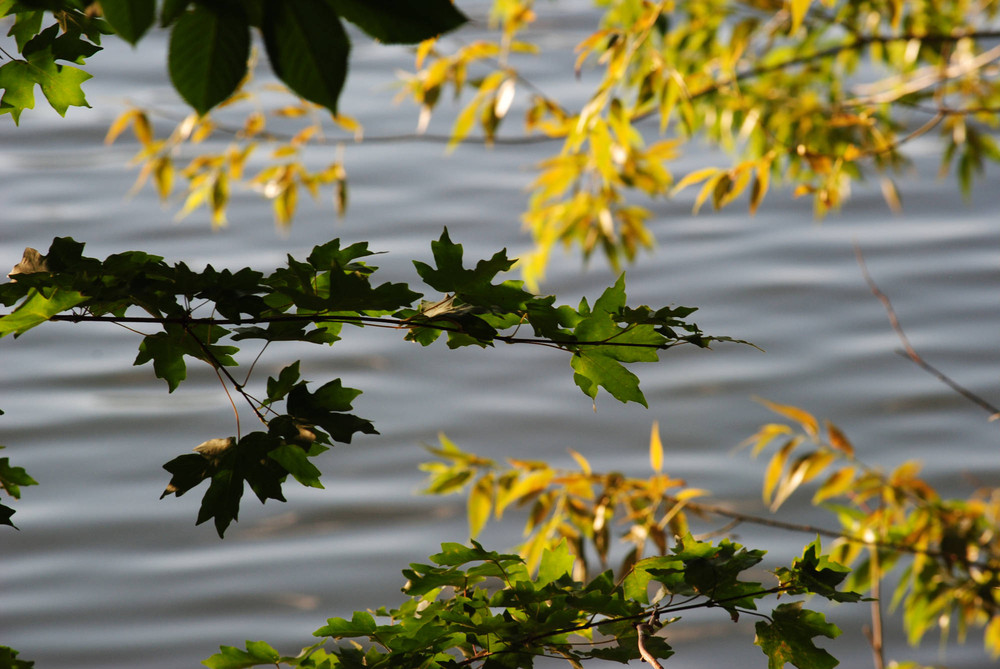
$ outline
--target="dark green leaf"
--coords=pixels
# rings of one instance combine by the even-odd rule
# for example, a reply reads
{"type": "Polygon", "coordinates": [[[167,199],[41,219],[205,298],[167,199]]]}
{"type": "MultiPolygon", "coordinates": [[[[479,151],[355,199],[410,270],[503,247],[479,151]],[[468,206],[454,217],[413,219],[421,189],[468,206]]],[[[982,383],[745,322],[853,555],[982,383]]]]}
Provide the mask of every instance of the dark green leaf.
{"type": "Polygon", "coordinates": [[[178,19],[192,2],[192,0],[164,0],[160,13],[160,26],[165,28],[169,26],[178,19]]]}
{"type": "Polygon", "coordinates": [[[288,394],[287,413],[305,424],[318,426],[330,434],[332,439],[345,443],[350,443],[353,435],[357,432],[368,434],[378,434],[372,424],[368,421],[343,412],[350,410],[353,399],[359,395],[360,391],[350,388],[343,387],[340,379],[336,379],[322,386],[314,393],[309,392],[304,381],[295,385],[288,394]]]}
{"type": "Polygon", "coordinates": [[[41,23],[43,18],[44,12],[40,11],[20,11],[15,14],[15,21],[8,32],[8,35],[14,37],[18,52],[23,52],[25,45],[41,31],[41,23]]]}
{"type": "Polygon", "coordinates": [[[297,361],[285,367],[280,371],[277,379],[269,377],[267,381],[267,403],[272,403],[283,399],[299,380],[300,376],[299,366],[301,361],[297,361]]]}
{"type": "Polygon", "coordinates": [[[11,519],[15,512],[15,510],[3,504],[0,504],[0,525],[6,525],[17,529],[16,525],[11,520],[11,519]]]}
{"type": "Polygon", "coordinates": [[[105,20],[109,23],[116,33],[131,44],[135,45],[153,23],[155,12],[155,0],[101,0],[101,7],[105,20]]]}
{"type": "Polygon", "coordinates": [[[384,43],[416,43],[437,36],[460,26],[468,20],[454,5],[452,0],[332,0],[333,5],[339,15],[358,26],[372,37],[384,43]]]}
{"type": "Polygon", "coordinates": [[[771,615],[772,622],[760,621],[756,623],[756,635],[755,644],[760,646],[769,659],[768,664],[769,669],[782,669],[787,662],[801,669],[831,669],[840,663],[825,650],[817,647],[812,639],[817,636],[832,638],[839,636],[840,631],[835,625],[826,622],[823,614],[808,610],[803,610],[801,602],[780,604],[771,615]]]}
{"type": "Polygon", "coordinates": [[[221,5],[198,5],[180,17],[171,29],[168,63],[171,80],[181,97],[202,115],[232,94],[246,73],[250,47],[250,34],[246,17],[231,6],[221,5]]]}
{"type": "Polygon", "coordinates": [[[348,38],[337,15],[325,0],[265,0],[262,30],[269,59],[275,74],[297,94],[336,113],[338,100],[346,78],[350,46],[348,38]]]}
{"type": "Polygon", "coordinates": [[[301,447],[290,444],[285,444],[275,449],[269,453],[269,457],[286,469],[298,482],[304,486],[322,489],[324,487],[319,480],[321,473],[308,459],[307,455],[301,447]]]}

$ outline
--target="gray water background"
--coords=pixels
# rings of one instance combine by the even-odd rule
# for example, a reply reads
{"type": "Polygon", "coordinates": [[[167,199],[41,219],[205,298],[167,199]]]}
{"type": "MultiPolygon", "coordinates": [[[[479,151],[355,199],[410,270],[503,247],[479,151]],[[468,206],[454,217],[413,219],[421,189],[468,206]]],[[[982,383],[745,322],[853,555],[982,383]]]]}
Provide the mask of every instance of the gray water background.
{"type": "MultiPolygon", "coordinates": [[[[161,464],[208,438],[234,433],[232,412],[211,371],[190,365],[190,379],[170,396],[149,367],[132,367],[138,337],[114,326],[51,324],[0,342],[0,442],[14,465],[25,467],[42,485],[24,489],[14,519],[21,531],[5,530],[0,541],[0,644],[13,646],[41,669],[161,669],[195,666],[219,647],[263,638],[288,654],[307,644],[326,617],[399,601],[400,569],[433,553],[440,542],[467,539],[461,499],[418,497],[427,445],[442,431],[463,448],[492,458],[533,457],[572,467],[567,448],[582,452],[596,468],[646,474],[649,424],[660,421],[668,471],[748,512],[761,512],[760,487],[765,462],[732,449],[772,416],[750,397],[795,404],[841,425],[865,460],[888,468],[918,458],[942,492],[965,495],[971,485],[1000,485],[995,429],[981,412],[894,352],[900,344],[862,278],[851,247],[857,241],[918,352],[970,389],[998,401],[997,170],[991,170],[965,202],[952,179],[937,179],[938,145],[931,138],[913,143],[914,168],[898,178],[906,214],[890,214],[875,185],[861,185],[840,214],[818,224],[808,202],[776,190],[753,219],[741,204],[692,217],[693,192],[653,204],[657,249],[626,269],[631,303],[698,305],[694,319],[706,332],[748,339],[767,351],[735,345],[668,352],[661,364],[638,369],[650,408],[618,404],[602,393],[596,407],[574,387],[565,355],[527,347],[451,351],[405,344],[397,332],[350,329],[335,347],[273,346],[256,371],[258,380],[301,357],[304,376],[319,382],[338,377],[365,392],[354,406],[382,432],[323,455],[325,491],[286,486],[289,503],[261,505],[249,497],[223,542],[208,525],[194,526],[201,492],[158,501],[167,478],[161,464]]],[[[337,221],[327,196],[320,205],[303,196],[295,226],[279,235],[266,205],[251,193],[235,192],[227,228],[213,232],[204,213],[175,222],[178,201],[163,209],[149,188],[127,198],[135,172],[125,166],[137,146],[128,138],[105,148],[102,136],[127,99],[179,112],[163,70],[164,39],[153,36],[136,51],[112,42],[89,68],[96,78],[85,85],[93,110],[71,109],[64,120],[47,111],[26,111],[19,128],[0,123],[0,263],[14,265],[26,245],[45,249],[55,235],[85,241],[91,257],[137,248],[190,264],[271,269],[333,237],[370,241],[385,281],[414,280],[410,259],[430,259],[429,242],[446,226],[471,260],[505,247],[515,256],[530,247],[519,221],[534,163],[555,147],[462,147],[448,156],[441,145],[420,143],[348,146],[351,210],[337,221]]],[[[416,110],[392,105],[391,73],[412,63],[405,49],[378,47],[358,37],[343,111],[361,119],[369,136],[411,131],[416,110]]],[[[752,644],[752,620],[736,625],[709,611],[670,629],[674,667],[766,666],[766,659],[752,644]]],[[[593,78],[574,81],[567,49],[591,24],[591,13],[571,8],[538,26],[548,55],[522,61],[531,80],[565,100],[581,100],[593,78]]],[[[555,253],[543,290],[569,303],[599,294],[615,277],[599,260],[584,270],[576,254],[555,253]]],[[[933,635],[913,651],[891,621],[887,656],[965,668],[991,665],[975,631],[967,644],[940,651],[933,635]]],[[[828,646],[846,667],[872,666],[861,631],[868,607],[840,606],[828,612],[846,633],[828,646]]],[[[775,564],[797,555],[808,537],[743,525],[738,536],[751,547],[769,547],[775,564]]],[[[522,516],[490,528],[481,540],[505,549],[519,541],[522,516]]],[[[833,526],[799,494],[784,509],[784,519],[833,526]]],[[[678,174],[726,158],[693,144],[676,168],[678,174]]],[[[447,130],[451,112],[445,109],[431,129],[447,130]]],[[[326,146],[311,156],[326,163],[335,150],[326,146]]],[[[526,103],[521,89],[513,115],[526,103]]]]}

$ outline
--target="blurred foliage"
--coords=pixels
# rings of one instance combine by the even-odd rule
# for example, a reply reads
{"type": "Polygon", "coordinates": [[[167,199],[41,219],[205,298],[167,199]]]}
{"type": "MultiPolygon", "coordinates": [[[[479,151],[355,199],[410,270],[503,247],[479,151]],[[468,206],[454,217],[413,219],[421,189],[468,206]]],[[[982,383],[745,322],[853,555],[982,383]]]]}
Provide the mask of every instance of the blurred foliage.
{"type": "Polygon", "coordinates": [[[831,559],[854,567],[849,583],[852,588],[873,591],[888,572],[899,569],[899,581],[891,600],[892,610],[900,610],[909,640],[915,645],[927,631],[937,627],[945,638],[953,628],[962,641],[969,627],[984,627],[984,644],[994,658],[1000,655],[1000,489],[982,486],[965,499],[945,499],[920,475],[921,463],[908,460],[888,473],[864,463],[856,455],[855,448],[839,428],[827,421],[822,425],[813,415],[794,407],[765,402],[766,406],[793,423],[769,423],[747,441],[755,455],[774,444],[780,444],[768,463],[763,486],[764,501],[775,511],[806,483],[823,478],[813,494],[812,503],[828,509],[840,522],[844,537],[831,548],[831,559]]]}
{"type": "MultiPolygon", "coordinates": [[[[559,244],[578,247],[586,257],[599,250],[615,268],[655,242],[648,223],[656,216],[653,200],[694,188],[694,212],[709,203],[717,210],[739,201],[753,215],[777,183],[789,185],[794,197],[811,197],[817,217],[842,206],[855,182],[876,179],[889,209],[900,211],[903,201],[892,176],[908,165],[907,146],[917,138],[936,135],[941,145],[941,174],[953,173],[966,196],[988,162],[1000,161],[995,135],[1000,96],[996,65],[1000,47],[990,46],[1000,34],[992,26],[998,3],[955,0],[944,3],[909,3],[896,0],[677,1],[595,0],[595,29],[576,42],[576,75],[593,70],[584,104],[575,109],[526,80],[519,69],[526,59],[558,57],[541,46],[566,7],[529,0],[495,0],[480,35],[470,40],[436,36],[415,46],[415,70],[402,75],[400,96],[419,106],[418,135],[379,139],[398,141],[416,140],[447,99],[459,104],[447,145],[474,142],[491,145],[553,142],[562,148],[539,163],[523,219],[537,246],[522,268],[531,286],[542,278],[549,253],[559,244]],[[674,164],[687,148],[706,142],[727,152],[732,161],[679,174],[674,164]],[[522,117],[524,136],[504,133],[512,117],[522,117]]],[[[244,122],[217,126],[211,116],[197,114],[180,122],[165,140],[154,139],[146,112],[130,108],[116,122],[109,138],[132,120],[142,147],[136,159],[164,199],[172,193],[178,173],[186,180],[182,216],[203,205],[222,224],[231,184],[242,183],[270,199],[279,225],[291,223],[299,190],[331,185],[337,211],[343,213],[348,197],[343,159],[310,168],[302,148],[311,144],[364,142],[357,121],[296,98],[265,111],[245,84],[253,67],[220,109],[240,103],[244,122]],[[181,146],[198,142],[215,132],[230,135],[233,145],[223,153],[188,152],[187,167],[173,167],[181,146]],[[272,152],[254,176],[242,173],[248,154],[265,142],[272,152]],[[271,134],[264,123],[284,112],[301,119],[301,125],[271,134]]]]}

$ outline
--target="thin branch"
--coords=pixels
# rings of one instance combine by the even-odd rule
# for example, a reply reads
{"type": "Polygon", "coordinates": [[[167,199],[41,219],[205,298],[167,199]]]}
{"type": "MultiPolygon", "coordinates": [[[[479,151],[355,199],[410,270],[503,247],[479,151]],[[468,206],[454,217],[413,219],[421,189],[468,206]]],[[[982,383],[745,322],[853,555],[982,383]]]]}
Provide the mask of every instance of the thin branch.
{"type": "MultiPolygon", "coordinates": [[[[395,329],[406,329],[427,328],[446,332],[465,333],[464,328],[431,322],[417,322],[407,319],[361,316],[335,315],[290,315],[241,319],[231,319],[184,317],[120,316],[100,316],[76,314],[59,314],[49,317],[49,321],[70,322],[150,323],[159,324],[240,326],[283,322],[335,322],[388,327],[395,329]]],[[[561,349],[571,346],[603,346],[658,349],[662,351],[689,341],[682,339],[660,344],[637,342],[620,342],[612,340],[617,334],[606,340],[551,339],[502,335],[498,334],[485,342],[498,341],[510,344],[527,344],[557,347],[561,349]]],[[[10,314],[0,314],[1,318],[10,314]]],[[[234,386],[239,386],[234,379],[234,386]]]]}
{"type": "Polygon", "coordinates": [[[874,296],[882,303],[891,326],[905,349],[899,353],[933,375],[960,395],[989,413],[989,420],[993,421],[1000,418],[1000,408],[994,405],[961,385],[923,359],[912,346],[900,324],[897,316],[887,295],[880,290],[868,271],[860,246],[855,242],[854,249],[856,257],[866,283],[874,296]]]}
{"type": "Polygon", "coordinates": [[[655,656],[651,654],[645,646],[646,639],[656,631],[654,627],[647,623],[641,623],[636,625],[638,635],[637,642],[639,653],[642,659],[649,664],[652,669],[664,669],[658,661],[655,656]]]}
{"type": "MultiPolygon", "coordinates": [[[[813,534],[834,539],[839,539],[868,546],[888,549],[914,555],[924,555],[935,558],[950,559],[953,555],[935,550],[918,548],[909,544],[905,544],[872,540],[842,532],[808,524],[792,523],[730,510],[720,506],[689,501],[685,501],[686,508],[698,512],[725,517],[740,522],[786,530],[801,533],[813,534]]],[[[969,566],[974,566],[986,569],[997,569],[996,565],[988,562],[968,562],[969,566]]]]}
{"type": "MultiPolygon", "coordinates": [[[[218,359],[211,350],[208,345],[204,342],[191,331],[189,326],[190,322],[181,322],[186,333],[195,340],[217,373],[224,375],[233,386],[235,390],[241,394],[250,406],[254,413],[262,423],[267,424],[267,420],[260,411],[251,397],[243,390],[243,386],[236,380],[225,366],[218,359]]],[[[237,424],[239,419],[237,411],[237,424]]]]}

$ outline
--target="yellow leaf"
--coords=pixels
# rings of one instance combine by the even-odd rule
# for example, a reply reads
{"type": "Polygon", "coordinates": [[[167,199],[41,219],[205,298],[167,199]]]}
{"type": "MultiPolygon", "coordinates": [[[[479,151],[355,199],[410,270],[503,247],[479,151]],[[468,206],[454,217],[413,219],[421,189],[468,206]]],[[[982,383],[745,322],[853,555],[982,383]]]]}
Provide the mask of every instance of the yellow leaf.
{"type": "Polygon", "coordinates": [[[271,157],[277,159],[283,158],[294,155],[298,154],[298,149],[294,146],[289,145],[285,145],[277,148],[272,152],[271,157]]]}
{"type": "Polygon", "coordinates": [[[686,488],[674,496],[678,501],[685,501],[697,497],[705,496],[710,494],[710,491],[706,489],[694,488],[686,488]]]}
{"type": "Polygon", "coordinates": [[[895,214],[902,214],[902,205],[899,193],[893,180],[888,177],[881,178],[881,190],[884,198],[891,211],[895,214]]]}
{"type": "Polygon", "coordinates": [[[301,130],[290,140],[290,144],[297,147],[307,142],[315,136],[319,130],[319,127],[315,125],[305,127],[301,130]]]}
{"type": "Polygon", "coordinates": [[[681,179],[674,187],[671,192],[672,196],[676,194],[688,186],[705,180],[717,174],[720,170],[714,167],[708,167],[691,172],[681,179]]]}
{"type": "Polygon", "coordinates": [[[447,151],[452,151],[469,133],[475,121],[478,108],[479,99],[477,95],[462,111],[457,117],[452,129],[451,138],[447,147],[447,151]]]}
{"type": "Polygon", "coordinates": [[[114,142],[139,112],[135,109],[129,109],[124,112],[115,119],[109,128],[104,141],[105,144],[110,144],[114,142]]]}
{"type": "Polygon", "coordinates": [[[803,457],[796,461],[792,467],[790,467],[778,486],[776,493],[770,507],[771,512],[776,511],[805,479],[808,468],[807,458],[803,457]]]}
{"type": "Polygon", "coordinates": [[[215,129],[215,124],[210,121],[207,116],[201,119],[194,130],[191,135],[191,142],[196,144],[201,142],[210,136],[215,129]]]}
{"type": "Polygon", "coordinates": [[[174,172],[171,159],[168,157],[163,157],[155,161],[152,172],[157,191],[161,200],[166,200],[172,191],[173,185],[173,178],[174,172]]]}
{"type": "Polygon", "coordinates": [[[211,192],[210,205],[212,212],[212,221],[213,227],[221,227],[226,223],[225,212],[229,197],[228,180],[224,171],[216,174],[211,192]]]}
{"type": "Polygon", "coordinates": [[[179,220],[187,216],[198,207],[205,202],[209,194],[209,188],[207,185],[195,188],[191,190],[182,208],[175,217],[179,220]]]}
{"type": "Polygon", "coordinates": [[[832,474],[820,487],[813,496],[812,501],[814,505],[841,494],[848,490],[854,482],[855,472],[853,467],[845,467],[832,474]]]}
{"type": "Polygon", "coordinates": [[[588,460],[581,454],[573,449],[568,449],[571,455],[580,467],[582,472],[589,476],[592,472],[592,470],[588,460]]]}
{"type": "Polygon", "coordinates": [[[138,141],[144,146],[148,146],[151,144],[153,137],[152,127],[147,116],[144,112],[138,111],[135,115],[133,125],[133,131],[138,141]]]}
{"type": "Polygon", "coordinates": [[[295,212],[297,201],[297,184],[293,181],[288,183],[281,190],[274,199],[273,204],[273,208],[277,223],[282,227],[286,227],[290,224],[295,212]]]}
{"type": "Polygon", "coordinates": [[[265,115],[258,111],[254,111],[246,117],[242,131],[243,135],[247,137],[251,137],[264,130],[266,123],[266,119],[265,115]]]}
{"type": "Polygon", "coordinates": [[[795,437],[785,443],[782,447],[771,459],[766,470],[763,486],[763,499],[766,504],[771,500],[773,492],[780,478],[785,465],[791,453],[801,441],[800,437],[795,437]]]}
{"type": "Polygon", "coordinates": [[[298,105],[290,105],[278,109],[272,112],[273,115],[282,117],[291,118],[300,117],[308,113],[308,109],[306,107],[298,105]]]}
{"type": "Polygon", "coordinates": [[[710,195],[713,195],[716,191],[716,187],[719,181],[725,177],[728,181],[728,176],[723,172],[717,171],[717,173],[705,182],[695,201],[693,208],[693,213],[697,214],[701,207],[710,195]]]}
{"type": "Polygon", "coordinates": [[[751,215],[755,214],[760,204],[768,191],[770,174],[771,161],[769,160],[759,162],[755,170],[755,179],[753,183],[749,207],[751,215]]]}
{"type": "Polygon", "coordinates": [[[345,177],[337,180],[335,194],[335,204],[338,217],[342,219],[346,212],[348,197],[347,181],[345,177]]]}
{"type": "Polygon", "coordinates": [[[756,457],[772,440],[778,436],[790,434],[792,431],[790,427],[784,424],[772,423],[764,426],[754,435],[739,444],[738,449],[754,443],[751,453],[752,457],[756,457]]]}
{"type": "Polygon", "coordinates": [[[793,34],[797,32],[811,4],[811,0],[789,0],[789,7],[792,21],[789,34],[793,34]]]}
{"type": "Polygon", "coordinates": [[[819,432],[817,419],[807,412],[794,406],[777,404],[755,396],[755,401],[759,402],[772,411],[782,415],[800,424],[806,433],[812,438],[816,438],[819,432]]]}
{"type": "Polygon", "coordinates": [[[850,456],[854,456],[854,448],[842,431],[829,421],[825,421],[825,425],[828,435],[828,440],[831,447],[844,453],[850,456]]]}
{"type": "Polygon", "coordinates": [[[649,448],[650,454],[650,461],[652,469],[658,473],[662,472],[663,460],[663,445],[660,437],[658,421],[653,421],[649,448]]]}
{"type": "Polygon", "coordinates": [[[432,52],[433,48],[439,38],[435,37],[423,41],[417,46],[416,53],[415,67],[418,69],[422,67],[423,62],[428,55],[432,52]]]}
{"type": "Polygon", "coordinates": [[[344,114],[339,114],[332,117],[333,121],[343,129],[354,134],[355,141],[361,141],[363,137],[363,127],[355,118],[344,114]]]}
{"type": "Polygon", "coordinates": [[[554,473],[551,469],[543,469],[533,471],[517,479],[515,483],[505,490],[498,494],[496,504],[496,513],[499,518],[506,507],[513,502],[518,502],[531,495],[545,489],[549,485],[554,473]]]}
{"type": "Polygon", "coordinates": [[[488,473],[477,481],[470,491],[467,506],[470,538],[475,538],[485,525],[492,509],[494,488],[493,473],[488,473]]]}

